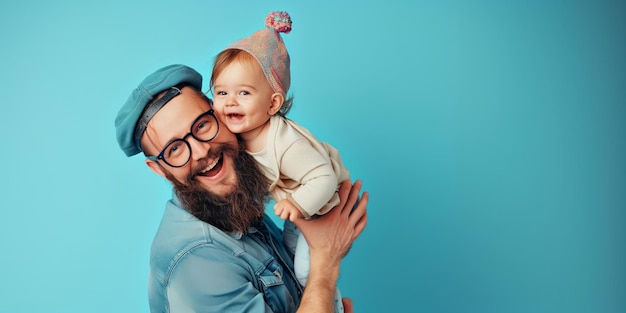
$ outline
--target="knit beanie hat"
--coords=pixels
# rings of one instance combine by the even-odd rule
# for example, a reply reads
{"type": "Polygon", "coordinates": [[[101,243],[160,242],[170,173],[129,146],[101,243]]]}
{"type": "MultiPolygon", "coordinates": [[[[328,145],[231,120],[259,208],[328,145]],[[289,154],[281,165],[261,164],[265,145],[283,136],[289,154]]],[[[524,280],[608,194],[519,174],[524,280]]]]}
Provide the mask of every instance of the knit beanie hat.
{"type": "Polygon", "coordinates": [[[276,11],[268,14],[265,20],[265,24],[266,28],[258,31],[246,38],[240,40],[230,45],[227,49],[239,49],[247,52],[253,56],[259,63],[269,83],[274,91],[286,95],[290,86],[290,58],[284,43],[279,33],[283,33],[288,34],[291,30],[292,22],[288,12],[276,11]]]}

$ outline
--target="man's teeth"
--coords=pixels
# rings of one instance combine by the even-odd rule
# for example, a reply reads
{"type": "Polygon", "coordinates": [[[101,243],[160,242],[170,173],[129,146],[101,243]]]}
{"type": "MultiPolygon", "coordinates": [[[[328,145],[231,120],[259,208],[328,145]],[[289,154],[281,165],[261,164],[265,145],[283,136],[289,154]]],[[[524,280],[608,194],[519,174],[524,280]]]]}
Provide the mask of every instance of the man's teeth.
{"type": "Polygon", "coordinates": [[[219,158],[216,159],[212,162],[214,163],[209,164],[206,168],[200,171],[201,174],[203,174],[215,167],[216,163],[217,164],[219,160],[219,158]]]}

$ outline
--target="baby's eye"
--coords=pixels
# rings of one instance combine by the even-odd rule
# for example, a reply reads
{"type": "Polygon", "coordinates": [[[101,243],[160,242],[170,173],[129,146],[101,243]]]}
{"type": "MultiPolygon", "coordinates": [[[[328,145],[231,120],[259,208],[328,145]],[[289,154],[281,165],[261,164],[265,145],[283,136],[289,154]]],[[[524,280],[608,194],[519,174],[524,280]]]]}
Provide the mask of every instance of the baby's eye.
{"type": "Polygon", "coordinates": [[[251,94],[247,91],[243,90],[244,91],[240,91],[240,95],[247,95],[251,94]]]}
{"type": "Polygon", "coordinates": [[[226,92],[224,91],[217,91],[216,90],[215,95],[226,95],[226,92]]]}

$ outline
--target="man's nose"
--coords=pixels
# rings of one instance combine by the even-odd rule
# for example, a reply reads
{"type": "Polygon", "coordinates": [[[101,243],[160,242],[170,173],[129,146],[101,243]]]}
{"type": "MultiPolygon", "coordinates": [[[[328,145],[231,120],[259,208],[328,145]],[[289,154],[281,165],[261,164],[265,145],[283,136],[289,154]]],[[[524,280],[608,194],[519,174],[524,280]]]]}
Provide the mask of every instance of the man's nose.
{"type": "Polygon", "coordinates": [[[191,156],[194,160],[198,160],[206,157],[211,148],[211,143],[209,142],[202,142],[192,137],[188,139],[191,149],[191,156]]]}

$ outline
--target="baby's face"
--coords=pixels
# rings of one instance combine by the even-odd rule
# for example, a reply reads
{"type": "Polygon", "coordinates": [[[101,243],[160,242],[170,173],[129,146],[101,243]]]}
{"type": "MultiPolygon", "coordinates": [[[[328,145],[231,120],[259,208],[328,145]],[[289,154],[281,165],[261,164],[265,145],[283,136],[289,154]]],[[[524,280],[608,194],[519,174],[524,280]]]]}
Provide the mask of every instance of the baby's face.
{"type": "MultiPolygon", "coordinates": [[[[220,118],[231,132],[242,134],[245,141],[246,134],[250,132],[258,132],[268,121],[271,116],[277,112],[276,106],[277,104],[274,98],[275,94],[264,74],[259,64],[255,61],[245,61],[235,60],[225,67],[223,71],[216,77],[213,89],[214,108],[220,118]]],[[[282,99],[278,106],[282,105],[282,99]]]]}

